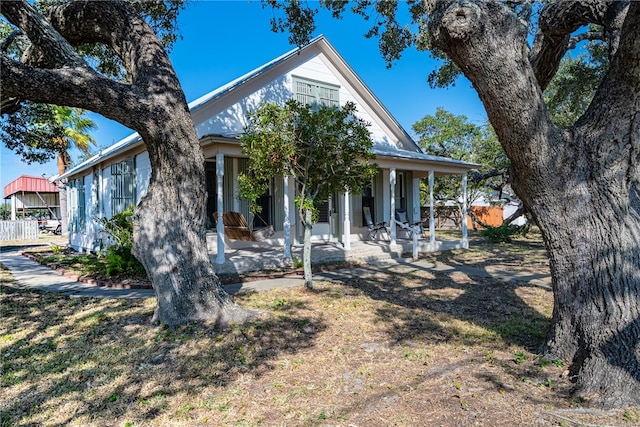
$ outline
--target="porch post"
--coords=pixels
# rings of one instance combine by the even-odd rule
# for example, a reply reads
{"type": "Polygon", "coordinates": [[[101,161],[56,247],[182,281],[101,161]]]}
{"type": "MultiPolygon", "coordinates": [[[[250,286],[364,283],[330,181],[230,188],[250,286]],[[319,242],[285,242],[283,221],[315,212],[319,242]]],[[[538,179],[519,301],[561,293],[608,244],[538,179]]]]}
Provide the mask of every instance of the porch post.
{"type": "Polygon", "coordinates": [[[412,182],[413,186],[413,198],[412,202],[413,208],[413,223],[419,223],[419,225],[413,227],[415,231],[412,233],[413,241],[413,253],[412,251],[413,260],[417,260],[419,255],[418,244],[418,238],[419,238],[417,230],[422,231],[422,225],[420,209],[420,178],[413,178],[412,182]]]}
{"type": "Polygon", "coordinates": [[[345,191],[344,196],[344,220],[343,227],[344,231],[343,240],[343,246],[345,250],[351,250],[350,241],[351,232],[350,211],[350,195],[349,191],[345,191]]]}
{"type": "Polygon", "coordinates": [[[434,200],[434,196],[433,192],[434,186],[434,172],[432,169],[429,173],[429,200],[430,212],[429,223],[430,243],[435,245],[435,221],[434,200]]]}
{"type": "Polygon", "coordinates": [[[283,228],[284,234],[284,253],[283,255],[285,262],[290,263],[292,262],[291,246],[291,238],[289,204],[289,175],[284,175],[283,192],[284,214],[283,228]]]}
{"type": "Polygon", "coordinates": [[[421,222],[420,196],[420,184],[421,178],[414,178],[413,181],[413,223],[421,222]]]}
{"type": "Polygon", "coordinates": [[[469,247],[468,240],[467,217],[467,173],[462,174],[462,195],[463,199],[462,216],[462,238],[461,243],[463,248],[467,249],[469,247]]]}
{"type": "Polygon", "coordinates": [[[12,221],[16,221],[17,217],[17,197],[16,193],[15,193],[11,195],[11,219],[12,221]]]}
{"type": "Polygon", "coordinates": [[[396,244],[396,232],[395,209],[395,197],[396,175],[396,169],[391,167],[390,172],[390,222],[389,220],[391,231],[391,244],[394,245],[396,244]]]}
{"type": "Polygon", "coordinates": [[[223,219],[224,208],[223,205],[223,188],[224,166],[224,154],[219,152],[216,156],[217,193],[217,209],[218,215],[216,227],[217,236],[216,257],[216,264],[224,264],[225,260],[224,228],[223,219]]]}

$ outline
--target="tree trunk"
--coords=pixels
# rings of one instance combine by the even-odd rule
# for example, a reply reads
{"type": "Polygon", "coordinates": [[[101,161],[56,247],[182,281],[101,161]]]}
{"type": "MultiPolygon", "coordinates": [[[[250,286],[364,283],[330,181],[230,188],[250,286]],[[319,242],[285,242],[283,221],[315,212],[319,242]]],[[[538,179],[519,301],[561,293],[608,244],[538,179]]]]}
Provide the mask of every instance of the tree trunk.
{"type": "Polygon", "coordinates": [[[305,286],[309,289],[313,289],[312,269],[311,258],[311,253],[312,245],[311,241],[313,224],[313,213],[311,209],[304,209],[304,224],[303,222],[304,229],[303,252],[303,265],[305,286]]]}
{"type": "Polygon", "coordinates": [[[187,321],[212,320],[220,326],[246,321],[249,313],[235,305],[222,288],[211,263],[207,249],[204,220],[206,215],[204,158],[198,144],[192,142],[198,140],[186,105],[180,110],[164,110],[166,127],[155,127],[150,122],[148,128],[156,130],[158,134],[142,136],[147,145],[152,167],[152,174],[147,194],[136,208],[134,219],[133,253],[145,267],[156,291],[157,305],[153,318],[155,322],[172,325],[187,321]]]}
{"type": "MultiPolygon", "coordinates": [[[[640,118],[640,4],[632,2],[625,20],[617,53],[588,110],[572,129],[559,129],[551,123],[541,92],[549,81],[547,73],[554,70],[554,64],[538,62],[543,58],[559,60],[557,44],[533,50],[537,60],[530,60],[527,45],[527,28],[499,2],[429,0],[427,4],[431,18],[429,29],[435,46],[447,53],[474,85],[512,165],[513,188],[541,229],[550,258],[554,303],[552,326],[544,356],[569,362],[576,393],[604,407],[640,404],[640,200],[639,196],[640,118]]],[[[574,28],[572,19],[579,23],[603,8],[591,10],[588,2],[558,2],[551,11],[565,13],[558,17],[563,30],[574,28]],[[575,17],[562,8],[571,6],[585,7],[575,17]]],[[[543,11],[541,22],[554,22],[543,11]]],[[[563,39],[555,32],[552,37],[563,39]]]]}
{"type": "MultiPolygon", "coordinates": [[[[60,207],[61,234],[66,234],[68,231],[69,219],[68,214],[67,193],[66,184],[58,185],[60,207]]],[[[57,161],[58,175],[62,175],[65,171],[66,167],[64,157],[64,153],[59,152],[57,157],[57,161]]]]}
{"type": "Polygon", "coordinates": [[[611,406],[619,406],[640,401],[640,283],[639,271],[640,261],[640,213],[632,209],[626,212],[610,200],[611,187],[591,188],[585,192],[586,185],[580,185],[579,196],[567,194],[580,208],[566,211],[554,218],[544,218],[547,244],[553,249],[549,250],[554,292],[553,325],[545,351],[545,358],[570,361],[570,372],[576,382],[576,392],[585,398],[611,406]]]}
{"type": "Polygon", "coordinates": [[[50,27],[27,1],[3,2],[2,14],[31,40],[35,48],[30,51],[36,57],[39,68],[14,61],[3,54],[0,70],[3,84],[3,96],[81,108],[99,113],[138,132],[146,145],[150,159],[152,172],[147,194],[135,210],[133,252],[144,266],[156,292],[157,304],[153,318],[155,322],[171,325],[192,321],[212,320],[218,327],[251,319],[252,313],[236,306],[220,285],[207,252],[204,223],[205,219],[204,158],[181,86],[165,51],[152,30],[136,13],[128,2],[104,1],[75,1],[50,8],[47,17],[50,27]],[[73,48],[84,43],[101,43],[109,46],[119,58],[129,75],[130,83],[124,84],[104,77],[89,67],[73,48]]]}

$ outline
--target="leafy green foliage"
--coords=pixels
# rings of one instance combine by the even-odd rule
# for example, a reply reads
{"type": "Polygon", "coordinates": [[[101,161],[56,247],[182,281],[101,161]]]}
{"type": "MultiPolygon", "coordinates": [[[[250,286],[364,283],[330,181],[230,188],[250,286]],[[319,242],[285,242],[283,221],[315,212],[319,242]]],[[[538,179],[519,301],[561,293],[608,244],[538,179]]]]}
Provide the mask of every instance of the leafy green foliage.
{"type": "MultiPolygon", "coordinates": [[[[438,107],[435,115],[427,115],[413,125],[413,129],[419,138],[419,144],[425,153],[465,161],[479,163],[478,173],[490,175],[490,177],[476,180],[470,180],[468,188],[469,202],[482,193],[489,193],[502,187],[505,182],[505,176],[510,163],[499,142],[495,133],[490,125],[478,126],[469,122],[465,115],[455,115],[443,109],[438,107]]],[[[461,193],[461,187],[460,178],[455,176],[446,176],[435,179],[434,196],[436,200],[445,201],[457,201],[461,193]]],[[[422,183],[423,195],[428,193],[427,183],[422,183]]]]}
{"type": "Polygon", "coordinates": [[[514,237],[521,236],[526,236],[530,228],[530,223],[527,223],[521,226],[509,224],[503,224],[497,227],[493,227],[489,226],[481,230],[481,234],[489,238],[490,241],[494,243],[508,243],[512,241],[514,237]]]}
{"type": "Polygon", "coordinates": [[[64,131],[60,125],[55,122],[55,114],[53,106],[45,104],[36,104],[29,102],[24,102],[21,109],[15,113],[3,118],[0,122],[0,139],[5,146],[20,156],[22,160],[28,164],[34,163],[44,163],[55,158],[58,152],[58,145],[56,141],[64,137],[64,131]]]}
{"type": "Polygon", "coordinates": [[[419,137],[419,144],[427,153],[440,156],[447,156],[459,160],[471,160],[473,153],[473,142],[481,137],[481,129],[477,126],[469,122],[466,116],[462,115],[457,116],[447,111],[440,107],[438,107],[434,116],[428,115],[423,118],[412,126],[413,129],[419,137]]]}
{"type": "Polygon", "coordinates": [[[11,217],[11,208],[10,204],[5,203],[1,203],[3,204],[0,204],[0,220],[9,220],[11,217]]]}
{"type": "Polygon", "coordinates": [[[557,73],[547,88],[544,95],[553,121],[560,126],[572,126],[587,109],[599,84],[609,67],[608,54],[606,45],[601,42],[590,42],[587,46],[586,50],[575,58],[568,56],[562,60],[557,73]]]}
{"type": "Polygon", "coordinates": [[[318,203],[326,202],[333,192],[358,192],[368,183],[377,170],[376,165],[370,162],[374,157],[370,150],[373,144],[366,123],[355,115],[356,109],[355,104],[349,102],[340,108],[320,106],[316,112],[296,101],[290,100],[283,106],[267,102],[248,115],[248,125],[241,139],[242,151],[249,157],[248,173],[240,176],[240,195],[255,205],[255,199],[265,192],[271,177],[287,175],[294,179],[299,195],[296,200],[299,209],[315,209],[318,203]]]}
{"type": "Polygon", "coordinates": [[[143,265],[132,255],[133,235],[133,221],[134,207],[132,206],[121,213],[114,215],[111,219],[101,218],[100,223],[105,231],[113,240],[113,244],[107,247],[105,258],[106,260],[106,275],[109,276],[121,274],[143,274],[145,271],[143,265]]]}
{"type": "Polygon", "coordinates": [[[289,100],[283,105],[265,103],[248,115],[248,124],[241,138],[241,145],[244,153],[248,158],[248,172],[240,177],[240,196],[248,200],[255,213],[257,198],[267,190],[270,179],[274,176],[288,176],[294,180],[297,194],[295,200],[301,222],[304,227],[304,268],[305,282],[308,287],[312,287],[311,268],[311,229],[318,217],[318,206],[329,199],[333,193],[347,191],[358,194],[377,172],[377,165],[370,161],[375,157],[371,151],[373,143],[366,122],[357,116],[355,104],[350,101],[341,107],[318,106],[316,110],[295,100],[289,100]]]}
{"type": "Polygon", "coordinates": [[[72,145],[87,155],[94,140],[87,132],[96,128],[95,123],[85,116],[82,110],[73,108],[27,102],[23,102],[20,109],[14,114],[5,116],[0,122],[0,139],[6,147],[21,156],[22,160],[28,164],[35,163],[44,163],[55,158],[58,154],[62,154],[66,165],[71,162],[67,153],[72,145]]]}
{"type": "MultiPolygon", "coordinates": [[[[347,9],[351,12],[361,16],[366,20],[370,20],[372,27],[363,35],[368,38],[378,38],[380,51],[389,67],[401,57],[402,52],[416,42],[416,32],[414,27],[419,23],[423,22],[425,10],[422,0],[388,0],[382,1],[360,0],[349,2],[341,0],[320,0],[319,5],[329,11],[334,18],[341,18],[347,9]],[[409,23],[401,23],[397,16],[402,16],[404,12],[399,6],[406,10],[410,17],[409,23]]],[[[274,15],[271,22],[273,32],[287,32],[289,36],[289,42],[298,46],[303,46],[311,39],[315,26],[314,17],[319,12],[317,8],[309,6],[307,2],[295,1],[284,2],[276,0],[262,0],[263,7],[272,7],[275,13],[281,12],[282,16],[274,15]]]]}

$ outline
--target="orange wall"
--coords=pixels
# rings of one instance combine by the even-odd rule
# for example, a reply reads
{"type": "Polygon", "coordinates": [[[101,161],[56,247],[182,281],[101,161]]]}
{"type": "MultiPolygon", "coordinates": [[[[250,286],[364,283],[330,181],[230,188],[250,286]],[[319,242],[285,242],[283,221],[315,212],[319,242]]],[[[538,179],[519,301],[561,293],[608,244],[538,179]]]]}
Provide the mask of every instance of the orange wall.
{"type": "MultiPolygon", "coordinates": [[[[500,226],[503,221],[503,207],[495,206],[473,206],[469,208],[473,212],[477,219],[490,226],[500,226]]],[[[472,225],[471,217],[467,216],[467,224],[470,230],[472,225]]],[[[478,228],[483,228],[478,224],[477,224],[478,228]]]]}

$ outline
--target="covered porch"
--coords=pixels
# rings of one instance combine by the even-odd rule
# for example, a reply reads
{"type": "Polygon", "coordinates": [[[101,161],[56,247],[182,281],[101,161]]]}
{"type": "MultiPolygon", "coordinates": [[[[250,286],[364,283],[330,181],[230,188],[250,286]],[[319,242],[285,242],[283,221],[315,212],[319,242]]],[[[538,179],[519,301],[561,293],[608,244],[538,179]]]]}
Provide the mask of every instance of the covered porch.
{"type": "MultiPolygon", "coordinates": [[[[297,244],[290,247],[289,253],[285,255],[284,244],[284,239],[281,232],[266,240],[255,242],[225,239],[224,252],[220,257],[217,251],[218,234],[213,229],[207,231],[207,243],[210,257],[217,274],[242,274],[258,271],[280,270],[292,267],[297,260],[302,260],[303,244],[297,244]]],[[[355,235],[349,250],[345,250],[343,242],[321,241],[315,241],[312,245],[312,262],[314,266],[325,264],[350,262],[371,264],[380,263],[405,256],[411,256],[414,248],[414,239],[397,238],[395,244],[391,244],[389,240],[364,240],[355,235]]],[[[417,241],[417,247],[420,254],[466,248],[468,244],[464,244],[462,240],[436,238],[432,239],[424,233],[417,241]]]]}
{"type": "MultiPolygon", "coordinates": [[[[312,255],[314,264],[356,260],[366,261],[386,257],[397,257],[404,253],[411,253],[415,259],[419,254],[457,248],[468,248],[466,221],[462,221],[460,241],[441,241],[436,239],[434,211],[434,181],[437,176],[456,175],[460,177],[462,189],[462,217],[466,218],[466,206],[467,172],[478,165],[466,162],[386,147],[374,149],[379,173],[372,183],[367,206],[364,195],[337,194],[328,202],[327,221],[314,226],[312,255]],[[377,222],[384,222],[387,230],[386,240],[371,240],[362,213],[364,207],[369,207],[377,222]],[[419,233],[414,233],[411,240],[402,239],[408,230],[396,221],[397,209],[405,210],[409,224],[421,224],[419,233]],[[429,217],[421,218],[420,182],[428,180],[430,192],[428,199],[429,217]]],[[[301,229],[294,204],[295,186],[291,178],[279,177],[269,200],[274,210],[267,216],[276,234],[260,242],[246,242],[231,239],[226,235],[224,221],[216,221],[207,236],[209,250],[214,264],[219,271],[241,272],[280,268],[302,258],[301,229]],[[231,258],[248,255],[246,260],[236,262],[231,258]]],[[[207,179],[207,189],[211,197],[209,210],[216,213],[237,212],[244,213],[246,225],[250,228],[256,224],[249,212],[247,202],[238,198],[238,175],[245,167],[242,153],[236,139],[211,135],[203,138],[202,144],[210,172],[207,179]]]]}

